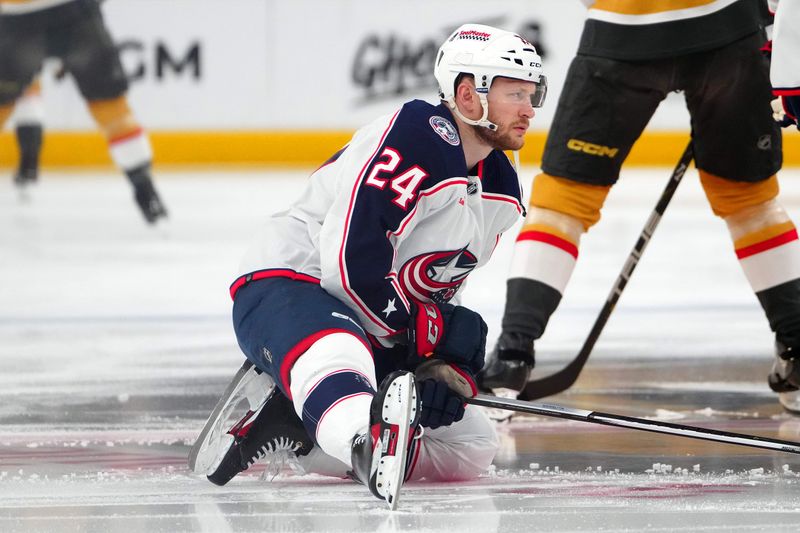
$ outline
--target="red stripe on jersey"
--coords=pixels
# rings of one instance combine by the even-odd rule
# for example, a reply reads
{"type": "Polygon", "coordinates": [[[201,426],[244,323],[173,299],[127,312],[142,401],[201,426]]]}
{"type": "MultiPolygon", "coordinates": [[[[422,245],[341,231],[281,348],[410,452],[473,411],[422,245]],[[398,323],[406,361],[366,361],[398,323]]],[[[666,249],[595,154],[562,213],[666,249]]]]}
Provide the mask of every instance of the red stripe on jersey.
{"type": "Polygon", "coordinates": [[[777,247],[792,241],[798,240],[798,234],[796,229],[793,229],[784,233],[763,241],[736,250],[737,259],[743,259],[751,256],[777,247]]]}
{"type": "Polygon", "coordinates": [[[238,290],[248,282],[267,278],[280,277],[313,283],[320,284],[320,280],[312,276],[294,271],[290,269],[268,269],[270,270],[257,271],[240,277],[234,281],[230,288],[230,295],[233,300],[238,290]]]}
{"type": "Polygon", "coordinates": [[[566,240],[551,234],[539,231],[522,231],[517,238],[517,242],[529,240],[541,242],[558,248],[570,254],[576,259],[578,258],[578,249],[576,245],[566,240]]]}
{"type": "Polygon", "coordinates": [[[522,207],[520,203],[514,197],[492,193],[482,193],[482,198],[488,200],[497,201],[501,201],[506,202],[511,204],[515,207],[519,214],[522,214],[522,207]]]}

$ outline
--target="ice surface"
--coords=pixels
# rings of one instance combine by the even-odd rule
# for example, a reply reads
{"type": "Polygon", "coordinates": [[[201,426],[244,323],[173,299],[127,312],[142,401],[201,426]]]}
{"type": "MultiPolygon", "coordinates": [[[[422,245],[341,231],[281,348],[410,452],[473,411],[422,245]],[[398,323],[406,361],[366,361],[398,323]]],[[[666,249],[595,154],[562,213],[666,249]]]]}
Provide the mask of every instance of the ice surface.
{"type": "MultiPolygon", "coordinates": [[[[185,454],[241,358],[230,326],[228,286],[254,230],[268,214],[282,209],[300,192],[307,172],[217,168],[212,171],[159,171],[156,178],[171,217],[164,227],[148,228],[140,217],[125,179],[111,171],[47,172],[23,203],[8,179],[0,181],[0,531],[280,531],[379,531],[531,532],[536,531],[796,531],[800,512],[800,461],[796,456],[553,419],[517,417],[499,427],[502,447],[492,469],[475,482],[454,484],[414,483],[404,488],[399,512],[390,513],[361,486],[343,480],[283,475],[268,483],[256,468],[221,489],[187,471],[185,454]]],[[[772,341],[765,319],[738,266],[724,224],[712,216],[692,170],[688,172],[575,388],[551,400],[571,406],[800,441],[800,422],[782,413],[766,384],[772,341]]],[[[562,304],[537,347],[538,373],[550,372],[575,355],[669,175],[671,169],[627,170],[609,197],[601,223],[582,239],[581,257],[562,304]]],[[[464,302],[482,313],[490,326],[490,343],[499,330],[506,271],[516,230],[510,231],[488,266],[472,275],[464,302]]],[[[795,220],[800,220],[800,171],[782,172],[782,199],[795,220]]]]}

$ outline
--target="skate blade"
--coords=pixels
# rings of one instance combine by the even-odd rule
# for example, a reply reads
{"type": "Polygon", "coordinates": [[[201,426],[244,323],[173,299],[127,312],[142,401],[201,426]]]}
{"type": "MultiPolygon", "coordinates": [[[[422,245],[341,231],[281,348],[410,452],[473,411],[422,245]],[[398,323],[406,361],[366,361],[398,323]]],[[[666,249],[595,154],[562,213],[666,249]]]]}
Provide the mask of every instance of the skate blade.
{"type": "Polygon", "coordinates": [[[800,416],[800,391],[795,391],[793,392],[787,392],[779,393],[779,400],[784,409],[791,414],[796,416],[800,416]]]}
{"type": "MultiPolygon", "coordinates": [[[[190,470],[196,473],[206,475],[217,466],[229,447],[230,441],[226,444],[223,439],[232,437],[226,432],[237,420],[232,415],[244,400],[250,402],[250,398],[254,393],[253,389],[255,385],[262,386],[253,382],[257,379],[263,378],[255,373],[251,361],[245,361],[224,392],[205,424],[188,455],[188,463],[190,470]]],[[[263,402],[270,395],[262,393],[258,395],[263,397],[263,402]]],[[[255,411],[261,406],[255,406],[251,404],[250,409],[255,411]]],[[[273,388],[275,383],[269,380],[273,388]]]]}

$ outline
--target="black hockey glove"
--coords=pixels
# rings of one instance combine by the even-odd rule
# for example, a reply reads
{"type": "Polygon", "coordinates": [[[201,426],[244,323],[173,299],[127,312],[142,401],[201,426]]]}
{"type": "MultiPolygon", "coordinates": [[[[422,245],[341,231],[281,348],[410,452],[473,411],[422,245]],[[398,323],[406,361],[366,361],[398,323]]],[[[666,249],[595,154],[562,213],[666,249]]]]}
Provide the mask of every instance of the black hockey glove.
{"type": "Polygon", "coordinates": [[[465,411],[465,397],[474,397],[477,392],[474,377],[469,371],[441,360],[434,359],[421,364],[415,373],[415,377],[419,385],[421,410],[420,417],[420,424],[424,427],[435,429],[442,426],[448,426],[463,419],[465,411]]]}
{"type": "Polygon", "coordinates": [[[478,372],[484,365],[487,326],[479,314],[465,307],[448,304],[420,303],[412,302],[409,329],[409,362],[412,368],[426,359],[432,357],[457,365],[473,374],[478,372]]]}

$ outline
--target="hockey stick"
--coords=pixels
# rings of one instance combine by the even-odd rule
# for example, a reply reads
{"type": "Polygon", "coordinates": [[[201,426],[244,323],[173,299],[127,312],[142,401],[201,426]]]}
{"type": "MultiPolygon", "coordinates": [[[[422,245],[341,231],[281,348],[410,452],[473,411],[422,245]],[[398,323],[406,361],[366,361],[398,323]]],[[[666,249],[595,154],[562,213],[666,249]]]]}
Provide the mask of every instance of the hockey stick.
{"type": "Polygon", "coordinates": [[[498,397],[490,395],[480,394],[465,400],[470,404],[493,408],[606,425],[705,440],[791,453],[800,454],[800,443],[691,426],[585,410],[571,408],[552,404],[536,403],[498,397]]]}
{"type": "Polygon", "coordinates": [[[693,158],[693,147],[690,141],[673,172],[671,177],[640,234],[619,275],[585,342],[576,357],[562,370],[540,379],[528,382],[517,398],[521,400],[533,400],[553,395],[568,389],[576,381],[592,350],[641,257],[687,169],[693,158]]]}

